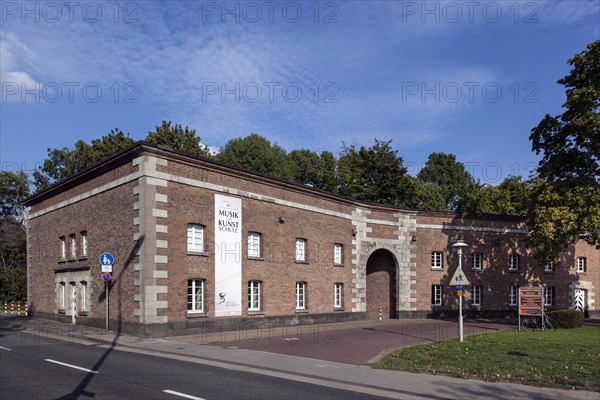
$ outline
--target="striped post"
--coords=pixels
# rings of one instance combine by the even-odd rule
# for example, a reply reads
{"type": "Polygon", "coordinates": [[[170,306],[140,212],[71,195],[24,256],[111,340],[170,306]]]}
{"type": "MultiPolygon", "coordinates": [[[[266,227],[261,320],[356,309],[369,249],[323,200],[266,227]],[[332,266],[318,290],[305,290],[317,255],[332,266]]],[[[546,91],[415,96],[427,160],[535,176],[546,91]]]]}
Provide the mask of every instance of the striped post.
{"type": "Polygon", "coordinates": [[[382,320],[382,309],[380,306],[379,311],[379,320],[382,320]]]}
{"type": "Polygon", "coordinates": [[[14,301],[13,301],[9,304],[11,304],[11,314],[15,313],[14,312],[14,301]]]}
{"type": "Polygon", "coordinates": [[[25,305],[25,316],[28,316],[28,303],[26,300],[25,305]]]}
{"type": "Polygon", "coordinates": [[[21,313],[21,303],[19,300],[17,303],[17,307],[18,315],[22,314],[21,313]]]}

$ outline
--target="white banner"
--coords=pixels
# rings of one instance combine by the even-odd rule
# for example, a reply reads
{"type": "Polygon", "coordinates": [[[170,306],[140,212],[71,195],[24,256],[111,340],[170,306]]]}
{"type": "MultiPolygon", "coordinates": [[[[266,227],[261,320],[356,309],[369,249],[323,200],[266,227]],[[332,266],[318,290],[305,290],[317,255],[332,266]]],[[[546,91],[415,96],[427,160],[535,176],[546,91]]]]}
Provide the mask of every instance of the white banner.
{"type": "Polygon", "coordinates": [[[241,262],[242,218],[241,199],[215,194],[215,294],[215,316],[237,316],[242,314],[242,285],[241,262]]]}

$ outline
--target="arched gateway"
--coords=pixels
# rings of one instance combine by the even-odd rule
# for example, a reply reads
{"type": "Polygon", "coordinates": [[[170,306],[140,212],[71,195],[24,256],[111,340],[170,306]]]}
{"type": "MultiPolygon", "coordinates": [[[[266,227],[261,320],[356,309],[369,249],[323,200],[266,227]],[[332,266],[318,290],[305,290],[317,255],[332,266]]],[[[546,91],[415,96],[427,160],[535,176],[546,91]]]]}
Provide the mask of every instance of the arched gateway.
{"type": "Polygon", "coordinates": [[[366,271],[366,302],[367,318],[371,319],[375,319],[379,318],[379,312],[381,307],[382,314],[382,318],[386,319],[391,318],[396,318],[396,262],[394,257],[390,251],[383,249],[378,249],[371,254],[367,262],[366,271]]]}

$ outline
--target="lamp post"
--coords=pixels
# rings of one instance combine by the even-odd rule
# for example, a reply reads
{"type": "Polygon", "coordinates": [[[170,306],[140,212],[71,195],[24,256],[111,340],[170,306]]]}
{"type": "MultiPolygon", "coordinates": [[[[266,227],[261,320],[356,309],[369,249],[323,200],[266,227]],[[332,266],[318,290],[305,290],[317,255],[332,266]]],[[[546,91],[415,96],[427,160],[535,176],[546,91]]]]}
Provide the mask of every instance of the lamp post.
{"type": "Polygon", "coordinates": [[[459,341],[463,343],[463,323],[462,300],[462,283],[468,284],[466,278],[462,272],[462,249],[469,246],[465,243],[460,241],[451,246],[458,250],[459,264],[457,269],[452,279],[451,284],[460,285],[459,294],[459,341]]]}

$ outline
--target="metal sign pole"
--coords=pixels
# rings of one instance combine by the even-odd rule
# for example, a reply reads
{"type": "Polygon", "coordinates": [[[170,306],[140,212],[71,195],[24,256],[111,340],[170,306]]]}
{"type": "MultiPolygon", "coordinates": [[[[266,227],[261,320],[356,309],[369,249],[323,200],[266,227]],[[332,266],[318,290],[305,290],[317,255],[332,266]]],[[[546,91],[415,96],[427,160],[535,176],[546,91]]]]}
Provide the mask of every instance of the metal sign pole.
{"type": "MultiPolygon", "coordinates": [[[[463,296],[459,296],[459,342],[463,342],[463,319],[462,300],[463,296]]],[[[462,248],[460,247],[458,248],[459,260],[459,269],[463,270],[462,269],[462,248]]]]}
{"type": "Polygon", "coordinates": [[[108,332],[109,328],[109,298],[108,281],[105,281],[105,304],[106,324],[106,329],[108,332]]]}

